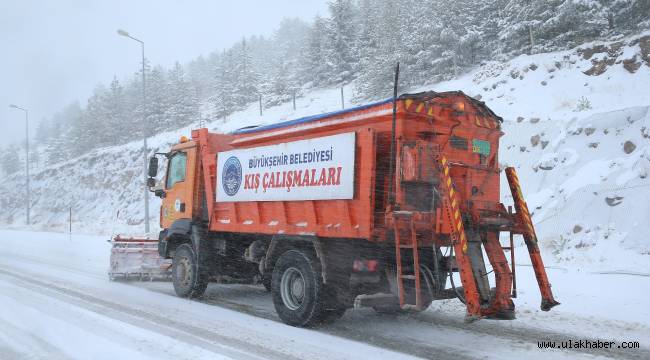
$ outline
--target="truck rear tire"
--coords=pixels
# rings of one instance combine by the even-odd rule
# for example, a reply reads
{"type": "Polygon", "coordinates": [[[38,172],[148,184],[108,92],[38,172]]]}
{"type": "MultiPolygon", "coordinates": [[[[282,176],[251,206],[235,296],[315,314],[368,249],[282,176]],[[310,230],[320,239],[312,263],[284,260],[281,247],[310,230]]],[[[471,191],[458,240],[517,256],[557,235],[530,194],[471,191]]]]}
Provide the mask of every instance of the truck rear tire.
{"type": "Polygon", "coordinates": [[[280,256],[273,270],[271,286],[273,300],[276,311],[283,322],[289,325],[303,327],[312,326],[322,321],[322,315],[324,307],[324,288],[319,264],[315,257],[298,250],[289,250],[280,256]]]}
{"type": "Polygon", "coordinates": [[[176,249],[172,263],[172,275],[174,290],[179,297],[197,298],[203,295],[208,285],[208,276],[205,270],[199,268],[198,261],[194,251],[190,244],[182,244],[176,249]]]}

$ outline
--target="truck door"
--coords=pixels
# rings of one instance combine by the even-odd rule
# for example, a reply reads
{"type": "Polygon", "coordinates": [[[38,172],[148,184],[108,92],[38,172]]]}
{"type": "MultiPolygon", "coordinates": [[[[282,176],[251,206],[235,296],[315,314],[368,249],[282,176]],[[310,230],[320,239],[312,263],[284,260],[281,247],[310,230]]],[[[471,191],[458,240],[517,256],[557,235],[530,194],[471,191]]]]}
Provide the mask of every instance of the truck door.
{"type": "Polygon", "coordinates": [[[161,228],[168,228],[176,219],[191,219],[193,206],[193,187],[195,175],[196,153],[196,147],[175,151],[169,158],[165,182],[165,197],[161,209],[161,228]]]}

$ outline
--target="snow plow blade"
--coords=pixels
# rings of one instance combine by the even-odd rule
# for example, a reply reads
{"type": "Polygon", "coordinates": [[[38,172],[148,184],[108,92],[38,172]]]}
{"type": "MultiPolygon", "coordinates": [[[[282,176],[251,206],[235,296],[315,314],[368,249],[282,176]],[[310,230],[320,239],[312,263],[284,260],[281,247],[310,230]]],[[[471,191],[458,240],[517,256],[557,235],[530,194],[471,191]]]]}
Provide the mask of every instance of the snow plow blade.
{"type": "Polygon", "coordinates": [[[169,280],[171,277],[171,261],[160,257],[158,253],[158,240],[145,238],[125,237],[118,235],[109,241],[112,246],[111,250],[109,276],[110,280],[116,280],[120,279],[127,280],[169,280]]]}

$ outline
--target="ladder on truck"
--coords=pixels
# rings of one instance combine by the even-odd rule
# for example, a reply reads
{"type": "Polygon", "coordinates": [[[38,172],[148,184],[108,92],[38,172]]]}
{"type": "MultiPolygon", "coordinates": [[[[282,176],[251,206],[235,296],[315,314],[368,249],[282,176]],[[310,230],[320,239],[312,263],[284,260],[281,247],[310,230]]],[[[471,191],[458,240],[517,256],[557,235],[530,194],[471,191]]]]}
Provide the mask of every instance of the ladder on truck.
{"type": "Polygon", "coordinates": [[[407,310],[414,310],[418,311],[423,309],[421,286],[420,266],[417,237],[415,223],[412,212],[408,211],[393,211],[393,221],[395,245],[397,282],[399,302],[401,308],[407,310]],[[406,280],[414,282],[415,304],[407,302],[404,281],[406,280]],[[405,266],[402,254],[402,249],[410,249],[412,254],[412,263],[405,266]],[[409,268],[412,264],[412,273],[405,273],[403,268],[409,268]]]}

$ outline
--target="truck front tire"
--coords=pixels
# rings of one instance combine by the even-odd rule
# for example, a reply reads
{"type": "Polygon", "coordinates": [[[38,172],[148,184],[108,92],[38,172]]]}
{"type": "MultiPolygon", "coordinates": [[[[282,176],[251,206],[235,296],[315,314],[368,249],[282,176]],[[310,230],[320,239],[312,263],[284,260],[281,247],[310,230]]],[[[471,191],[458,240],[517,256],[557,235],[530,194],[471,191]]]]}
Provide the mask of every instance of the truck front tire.
{"type": "Polygon", "coordinates": [[[273,270],[271,286],[273,300],[276,311],[283,322],[289,325],[303,327],[311,326],[321,322],[324,306],[323,285],[319,262],[313,256],[297,250],[289,250],[280,256],[273,270]]]}
{"type": "Polygon", "coordinates": [[[180,297],[196,298],[202,296],[206,289],[208,284],[208,276],[205,270],[199,267],[197,257],[191,245],[186,243],[179,246],[175,252],[172,263],[172,274],[173,284],[176,294],[180,297]]]}

